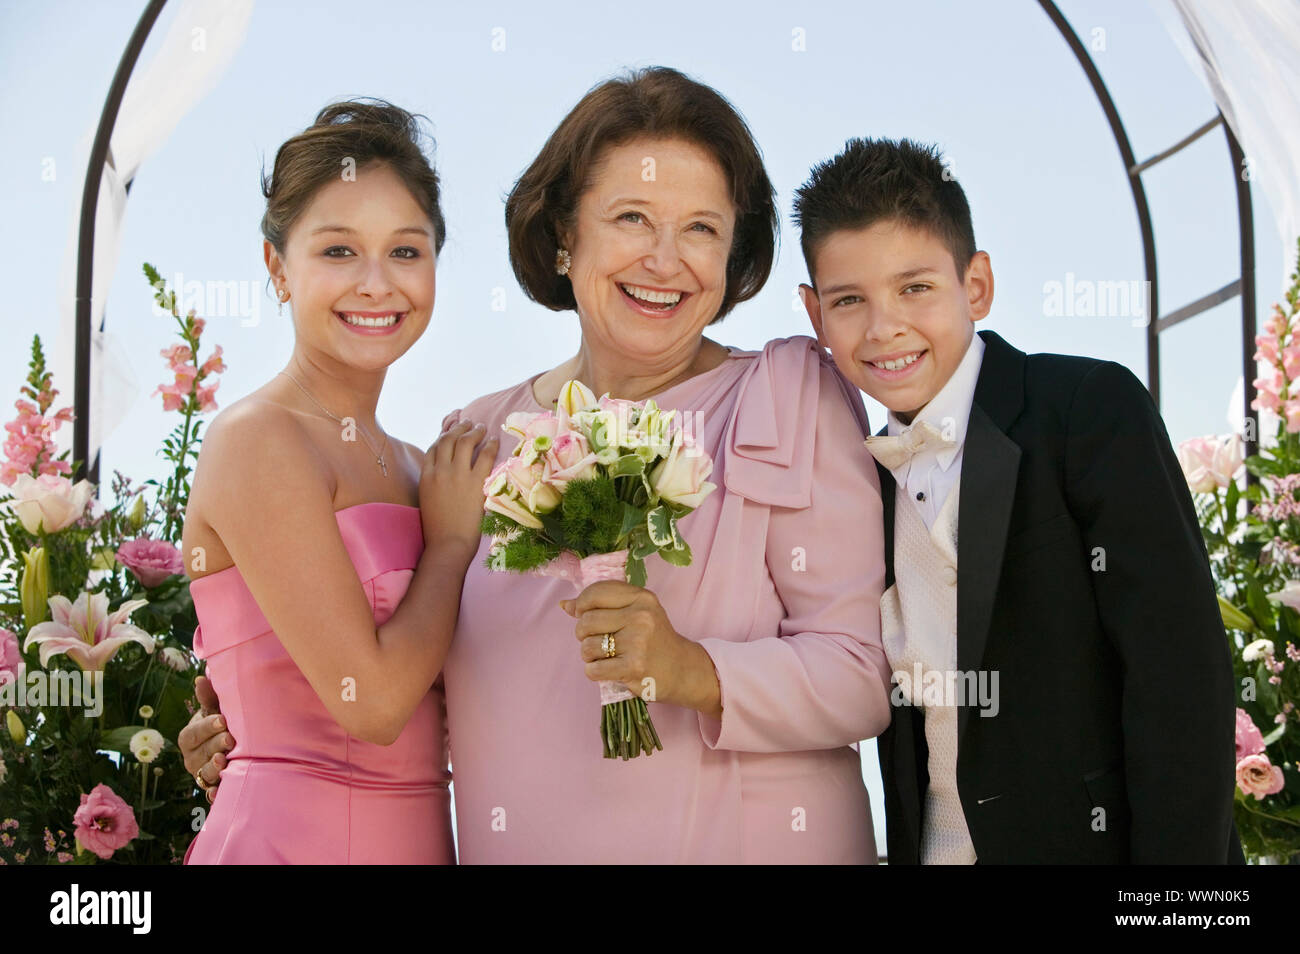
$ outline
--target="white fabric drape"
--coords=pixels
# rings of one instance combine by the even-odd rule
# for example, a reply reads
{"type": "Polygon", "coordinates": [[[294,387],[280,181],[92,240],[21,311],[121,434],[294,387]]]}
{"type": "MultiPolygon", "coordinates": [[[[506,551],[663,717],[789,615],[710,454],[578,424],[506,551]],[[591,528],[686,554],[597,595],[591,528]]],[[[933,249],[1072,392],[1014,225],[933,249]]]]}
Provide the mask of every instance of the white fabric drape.
{"type": "Polygon", "coordinates": [[[1281,276],[1289,275],[1295,264],[1297,237],[1300,233],[1300,2],[1289,0],[1155,0],[1173,40],[1206,85],[1245,153],[1254,201],[1264,200],[1271,209],[1282,239],[1283,266],[1281,276]]]}
{"type": "MultiPolygon", "coordinates": [[[[124,96],[110,142],[110,163],[103,172],[96,216],[91,321],[91,362],[89,463],[108,436],[123,419],[141,389],[119,339],[109,330],[99,330],[117,261],[119,241],[126,207],[126,184],[135,177],[143,161],[164,143],[183,116],[215,86],[243,41],[254,0],[181,0],[172,12],[171,24],[152,59],[137,63],[124,96]]],[[[72,168],[77,170],[77,189],[58,286],[59,331],[53,349],[47,348],[48,363],[60,395],[57,405],[72,404],[74,393],[75,345],[75,299],[81,189],[99,114],[80,142],[72,168]]],[[[66,425],[56,434],[59,452],[71,448],[73,427],[66,425]]]]}

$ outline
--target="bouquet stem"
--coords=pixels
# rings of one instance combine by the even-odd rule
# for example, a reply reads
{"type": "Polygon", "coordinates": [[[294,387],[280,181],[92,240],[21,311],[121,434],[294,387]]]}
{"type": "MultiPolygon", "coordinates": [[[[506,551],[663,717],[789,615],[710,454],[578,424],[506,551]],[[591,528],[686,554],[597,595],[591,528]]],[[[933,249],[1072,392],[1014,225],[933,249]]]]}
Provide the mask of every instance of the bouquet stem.
{"type": "Polygon", "coordinates": [[[602,706],[601,732],[604,743],[604,757],[627,760],[644,754],[651,755],[654,750],[663,748],[643,699],[638,696],[602,706]]]}

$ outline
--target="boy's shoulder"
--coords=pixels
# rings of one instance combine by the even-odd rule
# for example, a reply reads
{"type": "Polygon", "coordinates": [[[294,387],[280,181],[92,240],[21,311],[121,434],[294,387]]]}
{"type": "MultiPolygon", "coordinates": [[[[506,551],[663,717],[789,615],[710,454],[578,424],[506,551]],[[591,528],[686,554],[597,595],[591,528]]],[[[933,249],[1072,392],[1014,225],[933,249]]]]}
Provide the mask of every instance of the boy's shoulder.
{"type": "MultiPolygon", "coordinates": [[[[1065,411],[1072,407],[1078,411],[1105,405],[1132,408],[1135,404],[1154,408],[1146,387],[1129,368],[1117,361],[1081,355],[1048,352],[1022,353],[1023,358],[1024,409],[1031,411],[1044,404],[1051,404],[1065,411]]],[[[986,336],[986,350],[993,342],[986,336]]],[[[1014,349],[1014,345],[1000,342],[1014,349]]]]}

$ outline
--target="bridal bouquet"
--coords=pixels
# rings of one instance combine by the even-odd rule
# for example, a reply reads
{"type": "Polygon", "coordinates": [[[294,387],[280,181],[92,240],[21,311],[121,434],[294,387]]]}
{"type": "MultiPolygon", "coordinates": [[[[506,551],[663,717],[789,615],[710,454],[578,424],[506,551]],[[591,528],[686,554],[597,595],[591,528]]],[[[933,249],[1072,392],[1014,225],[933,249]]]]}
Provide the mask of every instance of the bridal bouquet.
{"type": "Polygon", "coordinates": [[[161,450],[173,471],[163,484],[151,479],[138,486],[115,471],[112,503],[102,507],[89,480],[72,481],[68,451],[58,456],[52,434],[74,416],[71,407],[53,411],[56,395],[38,336],[33,340],[28,376],[6,434],[0,472],[0,562],[0,798],[0,864],[178,863],[207,810],[171,742],[189,719],[197,661],[190,650],[196,621],[179,545],[192,467],[197,456],[199,415],[215,407],[216,373],[224,370],[220,346],[201,365],[198,358],[203,319],[180,315],[156,272],[144,266],[158,299],[177,321],[181,341],[162,351],[170,381],[159,386],[164,408],[182,417],[161,450]]]}
{"type": "Polygon", "coordinates": [[[1194,497],[1219,592],[1220,609],[1228,635],[1238,690],[1235,816],[1247,855],[1285,860],[1300,853],[1300,263],[1286,298],[1286,310],[1277,304],[1256,341],[1261,376],[1255,383],[1259,395],[1253,406],[1260,414],[1260,453],[1244,459],[1241,436],[1194,438],[1179,445],[1178,455],[1194,497]],[[1259,479],[1247,485],[1237,479],[1243,466],[1259,479]]]}
{"type": "MultiPolygon", "coordinates": [[[[510,413],[502,429],[519,439],[514,451],[491,472],[483,487],[486,496],[482,532],[492,538],[485,564],[491,569],[528,572],[571,580],[579,592],[600,579],[618,579],[643,587],[646,580],[645,560],[655,553],[672,565],[687,566],[692,552],[676,526],[680,518],[694,510],[716,487],[707,481],[713,462],[684,428],[672,425],[676,412],[661,410],[652,399],[641,403],[596,396],[576,379],[564,384],[554,412],[510,413]]],[[[646,700],[615,682],[600,682],[602,713],[601,730],[605,757],[626,759],[663,749],[647,710],[646,700]]]]}

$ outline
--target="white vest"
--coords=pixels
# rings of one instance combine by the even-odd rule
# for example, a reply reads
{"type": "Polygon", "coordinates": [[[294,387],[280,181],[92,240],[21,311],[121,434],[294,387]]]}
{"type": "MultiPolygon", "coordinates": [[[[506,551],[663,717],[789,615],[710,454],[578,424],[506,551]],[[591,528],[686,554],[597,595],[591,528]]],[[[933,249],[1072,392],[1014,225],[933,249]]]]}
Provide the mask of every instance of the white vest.
{"type": "MultiPolygon", "coordinates": [[[[928,530],[904,488],[898,484],[895,500],[894,555],[895,584],[886,591],[881,602],[883,644],[892,673],[905,673],[919,706],[923,685],[916,680],[918,663],[922,675],[936,671],[942,680],[957,668],[957,524],[959,485],[950,491],[932,528],[928,530]]],[[[958,710],[954,705],[929,706],[924,710],[924,727],[928,750],[929,783],[925,797],[920,846],[922,864],[972,864],[976,859],[957,789],[956,777],[958,710]]]]}

